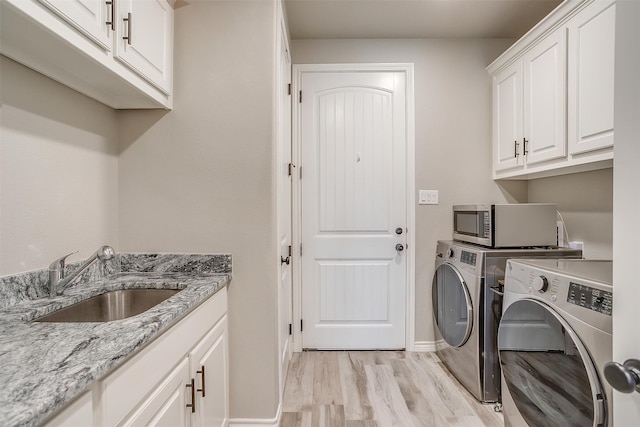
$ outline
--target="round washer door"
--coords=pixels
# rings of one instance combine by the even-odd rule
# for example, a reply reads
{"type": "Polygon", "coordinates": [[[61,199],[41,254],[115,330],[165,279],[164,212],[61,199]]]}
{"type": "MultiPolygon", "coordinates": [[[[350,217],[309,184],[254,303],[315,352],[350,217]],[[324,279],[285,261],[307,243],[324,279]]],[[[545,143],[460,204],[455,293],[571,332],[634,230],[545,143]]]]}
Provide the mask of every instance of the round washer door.
{"type": "Polygon", "coordinates": [[[503,375],[509,392],[520,414],[530,426],[560,427],[575,426],[604,426],[606,419],[606,405],[603,398],[604,394],[596,369],[584,345],[568,323],[556,312],[544,303],[531,299],[523,299],[515,302],[506,308],[501,320],[498,335],[498,347],[503,375]]]}
{"type": "Polygon", "coordinates": [[[473,311],[471,299],[468,288],[463,278],[457,269],[449,263],[443,263],[435,271],[432,283],[432,300],[435,322],[444,340],[452,347],[461,347],[469,338],[473,324],[473,311]]]}

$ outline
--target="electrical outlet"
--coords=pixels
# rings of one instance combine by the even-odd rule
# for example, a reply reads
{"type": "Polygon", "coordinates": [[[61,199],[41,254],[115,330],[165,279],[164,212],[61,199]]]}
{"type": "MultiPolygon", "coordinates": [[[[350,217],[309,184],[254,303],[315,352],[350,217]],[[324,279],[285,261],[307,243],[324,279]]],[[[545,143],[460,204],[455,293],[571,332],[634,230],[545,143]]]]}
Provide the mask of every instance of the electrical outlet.
{"type": "Polygon", "coordinates": [[[419,190],[419,205],[437,205],[439,202],[439,195],[438,190],[419,190]]]}
{"type": "Polygon", "coordinates": [[[565,247],[564,234],[564,225],[562,221],[557,221],[557,246],[560,247],[565,247]]]}
{"type": "Polygon", "coordinates": [[[579,249],[583,251],[584,253],[584,243],[581,241],[572,241],[570,242],[569,243],[569,248],[574,249],[579,249]]]}

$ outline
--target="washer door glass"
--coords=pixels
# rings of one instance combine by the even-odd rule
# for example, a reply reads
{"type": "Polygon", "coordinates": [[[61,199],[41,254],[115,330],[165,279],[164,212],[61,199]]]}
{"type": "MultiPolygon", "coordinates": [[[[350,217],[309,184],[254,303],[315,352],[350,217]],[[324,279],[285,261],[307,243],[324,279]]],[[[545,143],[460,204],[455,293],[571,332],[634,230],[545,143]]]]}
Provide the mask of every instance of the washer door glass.
{"type": "Polygon", "coordinates": [[[585,426],[595,426],[604,425],[606,405],[603,400],[603,393],[597,372],[585,347],[567,322],[551,308],[540,302],[528,299],[519,300],[508,306],[502,317],[498,334],[498,346],[502,370],[508,390],[520,414],[529,425],[550,427],[585,426]]]}
{"type": "Polygon", "coordinates": [[[432,284],[432,297],[433,311],[436,324],[444,340],[451,346],[460,347],[467,341],[471,333],[473,317],[471,300],[467,285],[458,270],[452,265],[448,263],[443,263],[436,269],[432,284]]]}

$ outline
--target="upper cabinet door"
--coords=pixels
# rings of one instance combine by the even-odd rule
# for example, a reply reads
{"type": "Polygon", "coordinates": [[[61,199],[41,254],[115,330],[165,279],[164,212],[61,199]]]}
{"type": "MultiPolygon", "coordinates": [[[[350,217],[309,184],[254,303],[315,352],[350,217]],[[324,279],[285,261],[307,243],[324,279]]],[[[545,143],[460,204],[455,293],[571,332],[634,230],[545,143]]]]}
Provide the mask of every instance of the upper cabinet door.
{"type": "Polygon", "coordinates": [[[523,163],[522,132],[522,62],[518,60],[493,78],[493,107],[494,171],[500,171],[521,167],[523,163]]]}
{"type": "Polygon", "coordinates": [[[111,51],[111,25],[106,23],[112,21],[114,8],[110,0],[38,0],[52,10],[67,22],[101,47],[107,51],[111,51]]]}
{"type": "Polygon", "coordinates": [[[117,24],[117,39],[115,45],[115,57],[134,70],[140,75],[168,95],[172,89],[172,56],[173,34],[173,9],[166,0],[117,0],[117,13],[119,18],[117,24]]]}
{"type": "Polygon", "coordinates": [[[615,41],[615,4],[613,0],[599,0],[592,3],[578,14],[572,21],[569,30],[569,68],[569,102],[573,103],[569,116],[569,137],[571,154],[582,153],[613,146],[614,140],[614,63],[615,41]]]}
{"type": "Polygon", "coordinates": [[[537,163],[566,156],[566,127],[565,122],[566,100],[566,30],[561,28],[551,35],[541,41],[523,56],[524,110],[524,134],[523,147],[527,164],[537,163]]]}

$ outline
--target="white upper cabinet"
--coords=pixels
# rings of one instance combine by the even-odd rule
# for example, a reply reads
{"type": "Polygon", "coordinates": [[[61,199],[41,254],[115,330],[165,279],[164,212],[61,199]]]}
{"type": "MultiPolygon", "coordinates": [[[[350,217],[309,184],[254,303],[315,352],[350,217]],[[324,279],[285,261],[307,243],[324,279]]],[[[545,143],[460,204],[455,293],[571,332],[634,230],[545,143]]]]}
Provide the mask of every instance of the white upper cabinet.
{"type": "Polygon", "coordinates": [[[615,14],[614,9],[615,0],[566,0],[487,68],[493,80],[493,179],[530,179],[608,167],[612,167],[613,151],[613,98],[615,14]]]}
{"type": "Polygon", "coordinates": [[[569,83],[568,87],[569,99],[572,103],[569,116],[569,149],[572,155],[612,147],[614,140],[613,122],[614,82],[615,22],[615,1],[600,0],[593,3],[583,10],[570,22],[569,57],[569,83]]]}
{"type": "Polygon", "coordinates": [[[91,39],[105,50],[110,52],[112,42],[110,32],[115,5],[113,1],[97,0],[38,0],[41,2],[86,36],[91,39]]]}
{"type": "Polygon", "coordinates": [[[0,0],[0,53],[114,109],[143,108],[172,108],[173,22],[173,0],[0,0]]]}
{"type": "Polygon", "coordinates": [[[173,36],[173,10],[165,0],[118,0],[118,12],[119,19],[116,36],[115,57],[134,70],[165,93],[170,94],[172,83],[172,56],[169,50],[173,36]]]}
{"type": "Polygon", "coordinates": [[[493,92],[493,113],[494,145],[494,170],[501,171],[516,168],[523,165],[521,144],[522,140],[522,108],[523,104],[522,97],[523,90],[522,83],[522,61],[517,61],[494,77],[493,92]]]}
{"type": "Polygon", "coordinates": [[[557,31],[533,47],[524,55],[513,62],[493,77],[494,171],[515,171],[522,170],[529,165],[566,156],[565,119],[565,39],[563,31],[557,31]]]}
{"type": "Polygon", "coordinates": [[[565,82],[566,76],[565,35],[562,29],[556,31],[550,36],[540,42],[523,57],[524,117],[522,148],[525,163],[532,164],[554,159],[565,157],[566,153],[565,120],[566,102],[565,82]]]}

